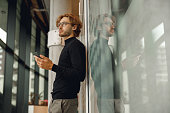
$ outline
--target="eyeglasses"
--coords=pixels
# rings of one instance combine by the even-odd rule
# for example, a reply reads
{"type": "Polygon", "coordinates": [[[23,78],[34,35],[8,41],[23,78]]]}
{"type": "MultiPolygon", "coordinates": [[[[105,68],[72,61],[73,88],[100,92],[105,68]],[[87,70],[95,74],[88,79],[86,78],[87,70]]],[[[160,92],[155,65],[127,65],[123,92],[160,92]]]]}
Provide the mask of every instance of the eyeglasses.
{"type": "Polygon", "coordinates": [[[72,24],[73,23],[64,22],[60,22],[62,23],[58,23],[57,26],[58,28],[61,24],[62,27],[64,27],[68,24],[72,24]]]}
{"type": "Polygon", "coordinates": [[[108,26],[116,26],[116,24],[112,22],[105,22],[104,24],[108,26]]]}

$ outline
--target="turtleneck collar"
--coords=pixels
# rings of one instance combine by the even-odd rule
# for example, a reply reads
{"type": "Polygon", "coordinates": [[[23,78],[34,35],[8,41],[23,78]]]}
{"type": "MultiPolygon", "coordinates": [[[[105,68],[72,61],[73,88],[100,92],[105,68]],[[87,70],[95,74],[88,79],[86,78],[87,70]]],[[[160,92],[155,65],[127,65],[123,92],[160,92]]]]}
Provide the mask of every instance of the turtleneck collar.
{"type": "Polygon", "coordinates": [[[99,40],[105,43],[108,43],[108,40],[105,38],[99,37],[99,40]]]}
{"type": "Polygon", "coordinates": [[[66,45],[71,41],[75,39],[75,37],[71,37],[65,40],[65,45],[66,45]]]}

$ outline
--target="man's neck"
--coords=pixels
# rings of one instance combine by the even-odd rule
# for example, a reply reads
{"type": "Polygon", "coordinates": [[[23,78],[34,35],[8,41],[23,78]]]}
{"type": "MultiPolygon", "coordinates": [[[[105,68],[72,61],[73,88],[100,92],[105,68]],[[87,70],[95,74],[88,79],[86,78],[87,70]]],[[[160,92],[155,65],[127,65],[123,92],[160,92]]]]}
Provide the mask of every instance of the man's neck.
{"type": "Polygon", "coordinates": [[[105,39],[109,40],[109,37],[103,36],[105,35],[101,34],[100,37],[105,39]]]}
{"type": "Polygon", "coordinates": [[[71,35],[67,37],[64,37],[64,40],[66,40],[72,37],[74,37],[74,35],[71,35]]]}

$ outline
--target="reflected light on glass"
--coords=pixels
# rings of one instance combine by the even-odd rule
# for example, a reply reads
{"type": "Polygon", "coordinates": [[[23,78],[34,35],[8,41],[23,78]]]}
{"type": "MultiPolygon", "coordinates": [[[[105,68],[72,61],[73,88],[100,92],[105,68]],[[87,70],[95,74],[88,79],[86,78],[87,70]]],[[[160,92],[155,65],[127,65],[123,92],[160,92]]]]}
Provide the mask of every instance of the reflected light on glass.
{"type": "Polygon", "coordinates": [[[141,42],[142,48],[146,47],[145,46],[144,41],[144,37],[143,37],[140,42],[141,42]]]}
{"type": "Polygon", "coordinates": [[[167,69],[168,71],[167,66],[166,52],[165,45],[165,41],[163,41],[160,45],[158,51],[158,57],[157,58],[159,62],[158,61],[159,70],[157,74],[156,72],[156,80],[157,84],[164,82],[168,82],[168,73],[167,69]]]}
{"type": "Polygon", "coordinates": [[[1,27],[0,29],[0,38],[6,45],[6,38],[7,34],[1,27]]]}
{"type": "Polygon", "coordinates": [[[126,58],[126,51],[124,51],[121,56],[121,61],[125,60],[126,58]]]}
{"type": "Polygon", "coordinates": [[[165,40],[160,46],[160,48],[165,48],[165,40]]]}
{"type": "Polygon", "coordinates": [[[154,40],[155,43],[159,38],[161,38],[162,35],[163,37],[164,31],[164,23],[163,22],[160,24],[152,30],[152,36],[154,40]]]}
{"type": "Polygon", "coordinates": [[[127,71],[123,71],[123,92],[125,100],[126,101],[128,102],[129,100],[129,86],[128,83],[129,85],[128,80],[128,75],[127,71]]]}

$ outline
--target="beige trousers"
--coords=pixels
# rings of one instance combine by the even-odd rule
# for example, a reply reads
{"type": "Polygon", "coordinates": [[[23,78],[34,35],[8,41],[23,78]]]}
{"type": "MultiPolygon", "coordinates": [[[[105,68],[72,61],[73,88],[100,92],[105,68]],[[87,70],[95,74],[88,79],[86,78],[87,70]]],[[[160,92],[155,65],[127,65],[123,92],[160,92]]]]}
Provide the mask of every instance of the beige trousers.
{"type": "Polygon", "coordinates": [[[78,103],[78,99],[77,98],[75,99],[60,99],[52,100],[50,103],[49,109],[49,113],[77,113],[78,103]]]}

